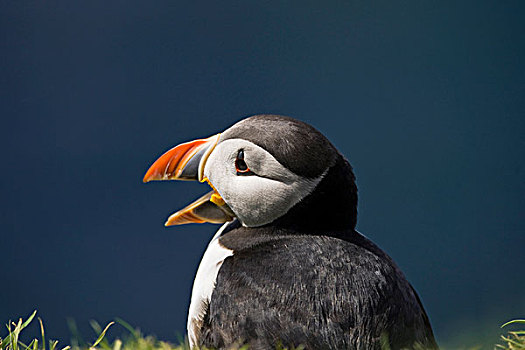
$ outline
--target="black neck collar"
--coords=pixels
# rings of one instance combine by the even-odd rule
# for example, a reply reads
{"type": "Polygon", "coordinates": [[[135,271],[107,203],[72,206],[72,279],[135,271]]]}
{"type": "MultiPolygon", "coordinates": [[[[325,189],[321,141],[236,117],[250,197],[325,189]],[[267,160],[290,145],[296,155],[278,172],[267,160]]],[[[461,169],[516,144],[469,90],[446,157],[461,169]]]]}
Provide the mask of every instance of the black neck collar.
{"type": "Polygon", "coordinates": [[[355,178],[350,165],[346,159],[340,155],[337,156],[335,164],[329,168],[328,172],[316,187],[314,191],[289,210],[284,216],[265,226],[271,226],[306,233],[314,231],[319,234],[325,231],[335,231],[354,230],[357,219],[357,188],[355,182],[355,178]]]}

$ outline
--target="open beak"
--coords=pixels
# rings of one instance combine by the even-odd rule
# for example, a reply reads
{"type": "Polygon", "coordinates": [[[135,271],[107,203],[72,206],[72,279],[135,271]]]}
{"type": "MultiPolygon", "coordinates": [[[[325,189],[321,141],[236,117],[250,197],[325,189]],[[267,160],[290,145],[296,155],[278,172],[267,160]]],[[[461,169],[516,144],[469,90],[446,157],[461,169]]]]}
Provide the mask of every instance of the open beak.
{"type": "Polygon", "coordinates": [[[221,134],[217,134],[206,139],[201,139],[181,144],[169,150],[153,163],[144,176],[143,182],[147,182],[155,180],[197,180],[201,182],[207,181],[213,190],[195,201],[183,209],[171,215],[165,224],[167,226],[191,223],[202,223],[206,222],[215,223],[223,223],[232,220],[235,216],[231,210],[219,194],[204,175],[204,168],[207,160],[217,144],[221,134]]]}

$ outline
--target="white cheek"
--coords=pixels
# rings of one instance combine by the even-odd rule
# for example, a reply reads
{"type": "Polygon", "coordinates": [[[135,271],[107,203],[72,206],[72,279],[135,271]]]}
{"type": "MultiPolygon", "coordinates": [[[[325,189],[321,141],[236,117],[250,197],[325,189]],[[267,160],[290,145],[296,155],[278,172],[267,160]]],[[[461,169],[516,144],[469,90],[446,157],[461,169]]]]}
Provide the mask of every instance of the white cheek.
{"type": "Polygon", "coordinates": [[[306,179],[300,177],[284,167],[269,153],[263,149],[245,140],[233,139],[219,144],[209,157],[205,167],[204,173],[236,215],[244,226],[254,227],[267,224],[280,217],[311,192],[322,178],[324,174],[317,179],[306,179]],[[252,164],[255,172],[259,175],[241,176],[237,175],[234,164],[234,156],[239,148],[244,148],[248,165],[252,164]]]}
{"type": "Polygon", "coordinates": [[[225,199],[227,203],[233,206],[232,210],[238,214],[239,218],[244,225],[249,227],[260,226],[271,222],[283,215],[303,198],[312,191],[317,182],[296,180],[295,182],[285,183],[265,178],[253,176],[243,176],[233,183],[232,193],[241,193],[246,194],[239,198],[235,198],[225,199]]]}

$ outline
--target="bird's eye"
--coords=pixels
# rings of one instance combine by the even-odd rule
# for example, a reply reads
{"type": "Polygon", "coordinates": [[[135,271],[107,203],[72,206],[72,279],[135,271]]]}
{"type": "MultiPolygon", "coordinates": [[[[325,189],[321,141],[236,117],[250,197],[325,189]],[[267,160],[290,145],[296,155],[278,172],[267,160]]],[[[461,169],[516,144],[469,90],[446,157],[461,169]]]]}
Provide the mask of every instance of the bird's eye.
{"type": "Polygon", "coordinates": [[[240,149],[242,150],[239,150],[236,158],[235,163],[237,174],[238,175],[250,175],[254,174],[252,173],[244,160],[244,150],[240,149]]]}

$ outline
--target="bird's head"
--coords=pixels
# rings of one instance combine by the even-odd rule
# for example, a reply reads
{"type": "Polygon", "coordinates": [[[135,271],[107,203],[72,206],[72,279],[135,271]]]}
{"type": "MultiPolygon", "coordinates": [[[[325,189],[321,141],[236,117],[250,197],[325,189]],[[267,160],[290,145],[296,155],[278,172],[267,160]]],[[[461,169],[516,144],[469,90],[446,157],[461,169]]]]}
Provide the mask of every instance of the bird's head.
{"type": "Polygon", "coordinates": [[[155,180],[196,180],[209,183],[213,190],[188,206],[170,216],[165,225],[208,222],[223,223],[237,218],[245,227],[256,227],[274,223],[296,227],[300,221],[306,228],[315,228],[318,224],[337,220],[336,228],[354,228],[356,219],[357,191],[351,167],[330,142],[318,131],[310,125],[288,117],[272,115],[258,115],[242,120],[223,132],[207,138],[181,144],[164,153],[149,169],[144,178],[144,182],[155,180]]]}

